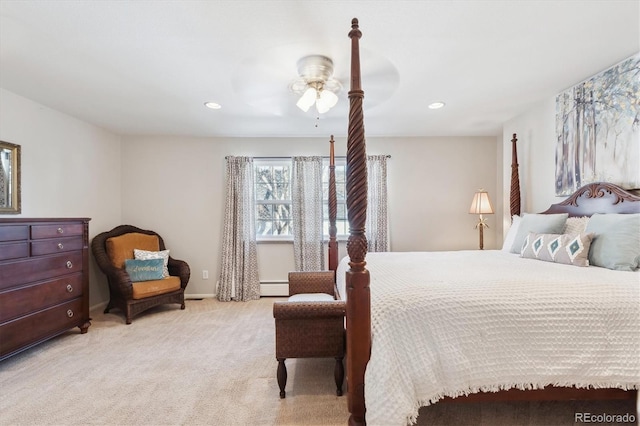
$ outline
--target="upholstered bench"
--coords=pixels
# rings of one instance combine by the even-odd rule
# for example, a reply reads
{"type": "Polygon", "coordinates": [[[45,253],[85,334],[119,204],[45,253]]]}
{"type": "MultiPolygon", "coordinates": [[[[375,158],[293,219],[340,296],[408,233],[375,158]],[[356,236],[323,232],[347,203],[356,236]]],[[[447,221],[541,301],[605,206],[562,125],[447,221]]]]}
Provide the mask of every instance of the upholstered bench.
{"type": "Polygon", "coordinates": [[[319,271],[317,272],[289,272],[289,298],[285,301],[274,302],[273,313],[275,320],[276,348],[276,359],[278,360],[277,377],[280,390],[280,397],[284,398],[287,379],[287,372],[285,362],[286,358],[314,358],[333,357],[336,361],[334,372],[337,396],[341,396],[344,377],[343,359],[345,352],[345,335],[344,322],[346,303],[340,299],[335,286],[333,271],[319,271]]]}

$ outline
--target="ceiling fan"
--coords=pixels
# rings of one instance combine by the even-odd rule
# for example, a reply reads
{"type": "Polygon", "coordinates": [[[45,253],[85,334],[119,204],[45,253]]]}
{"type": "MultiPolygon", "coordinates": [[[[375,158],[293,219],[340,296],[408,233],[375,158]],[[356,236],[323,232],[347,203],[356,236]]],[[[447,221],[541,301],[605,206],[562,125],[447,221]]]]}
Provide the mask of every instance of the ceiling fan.
{"type": "Polygon", "coordinates": [[[327,112],[338,103],[338,98],[337,93],[341,92],[342,86],[339,80],[333,77],[333,61],[328,57],[321,55],[311,55],[301,58],[297,63],[299,77],[289,84],[289,89],[295,94],[300,96],[296,106],[306,113],[314,103],[318,113],[322,114],[327,112]]]}
{"type": "MultiPolygon", "coordinates": [[[[309,54],[309,43],[286,44],[262,52],[256,57],[247,58],[241,62],[232,77],[231,83],[235,92],[242,101],[259,111],[272,115],[283,117],[294,117],[304,115],[315,105],[317,112],[329,118],[340,118],[347,117],[348,108],[347,93],[350,70],[350,58],[349,51],[329,47],[334,45],[339,46],[343,44],[339,41],[325,46],[316,54],[309,54]]],[[[389,99],[399,86],[399,72],[389,60],[361,48],[361,61],[367,65],[362,75],[362,85],[365,91],[365,109],[371,108],[389,99]]]]}

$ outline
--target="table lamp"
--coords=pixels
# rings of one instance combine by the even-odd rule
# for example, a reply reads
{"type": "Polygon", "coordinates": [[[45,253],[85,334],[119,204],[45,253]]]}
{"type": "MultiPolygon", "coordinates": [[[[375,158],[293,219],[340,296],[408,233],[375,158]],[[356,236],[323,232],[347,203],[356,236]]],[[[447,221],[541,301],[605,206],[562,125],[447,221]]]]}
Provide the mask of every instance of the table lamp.
{"type": "Polygon", "coordinates": [[[475,228],[479,229],[479,247],[482,251],[483,247],[483,231],[484,227],[489,228],[485,218],[483,218],[483,214],[493,214],[494,212],[492,208],[490,200],[487,192],[480,188],[474,195],[471,206],[469,212],[471,214],[479,214],[479,221],[475,228]]]}

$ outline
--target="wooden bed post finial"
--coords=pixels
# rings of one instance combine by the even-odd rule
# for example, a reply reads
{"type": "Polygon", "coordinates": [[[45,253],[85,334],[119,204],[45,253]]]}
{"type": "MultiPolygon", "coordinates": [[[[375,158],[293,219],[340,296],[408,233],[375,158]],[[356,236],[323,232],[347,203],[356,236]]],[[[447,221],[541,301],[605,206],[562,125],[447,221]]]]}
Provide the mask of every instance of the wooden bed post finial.
{"type": "Polygon", "coordinates": [[[519,176],[517,154],[517,145],[516,147],[517,138],[515,132],[511,141],[512,143],[512,153],[511,176],[510,201],[510,216],[512,219],[514,215],[520,215],[521,211],[520,186],[519,180],[519,176]]]}
{"type": "Polygon", "coordinates": [[[350,258],[349,269],[346,273],[347,361],[348,407],[351,414],[349,420],[349,426],[365,425],[364,373],[370,356],[371,336],[369,273],[365,267],[366,263],[367,241],[365,233],[367,200],[367,160],[364,129],[363,106],[364,91],[361,89],[359,43],[362,34],[358,26],[358,20],[354,17],[349,35],[351,39],[351,86],[348,95],[350,103],[347,145],[347,161],[346,196],[350,234],[347,245],[348,254],[350,258]]]}

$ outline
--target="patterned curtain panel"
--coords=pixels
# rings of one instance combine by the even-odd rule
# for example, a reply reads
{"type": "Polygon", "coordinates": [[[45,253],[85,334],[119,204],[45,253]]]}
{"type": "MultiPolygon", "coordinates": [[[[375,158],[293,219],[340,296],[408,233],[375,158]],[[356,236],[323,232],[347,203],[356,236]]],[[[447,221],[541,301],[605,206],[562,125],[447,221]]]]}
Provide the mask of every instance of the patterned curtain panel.
{"type": "Polygon", "coordinates": [[[292,202],[295,270],[299,271],[317,271],[325,269],[324,265],[322,183],[322,157],[315,156],[311,157],[292,157],[292,202]]]}
{"type": "Polygon", "coordinates": [[[217,296],[220,301],[244,301],[260,299],[260,287],[258,275],[257,252],[255,224],[254,174],[253,159],[249,157],[228,157],[226,171],[227,178],[226,199],[222,254],[222,264],[217,296]]]}
{"type": "Polygon", "coordinates": [[[368,199],[366,215],[366,235],[368,243],[368,252],[374,252],[389,251],[388,230],[387,197],[387,155],[369,155],[367,159],[368,177],[368,199]]]}

